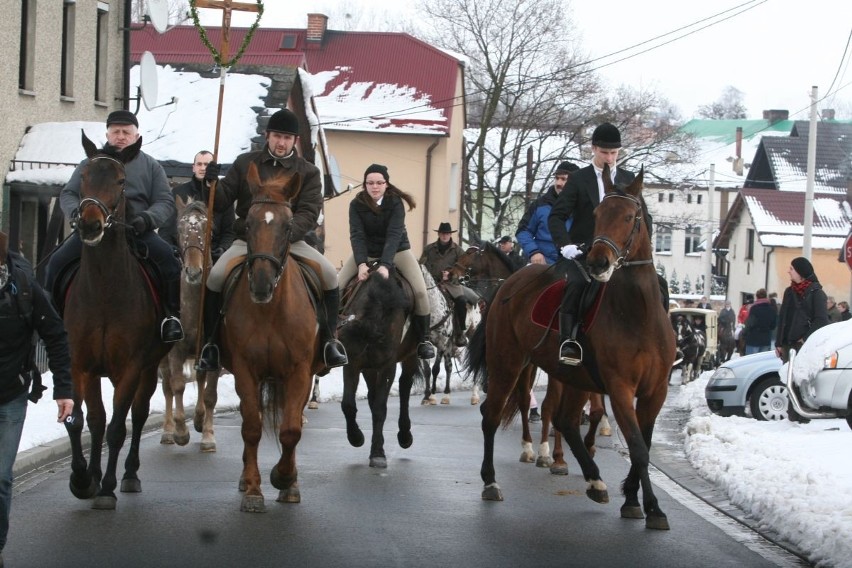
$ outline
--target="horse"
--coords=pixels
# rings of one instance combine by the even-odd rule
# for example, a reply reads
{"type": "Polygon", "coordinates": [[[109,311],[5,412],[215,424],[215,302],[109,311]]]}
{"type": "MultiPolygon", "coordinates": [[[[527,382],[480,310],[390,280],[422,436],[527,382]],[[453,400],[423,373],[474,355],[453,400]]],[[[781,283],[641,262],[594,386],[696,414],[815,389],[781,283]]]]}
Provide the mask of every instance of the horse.
{"type": "Polygon", "coordinates": [[[348,442],[354,447],[362,447],[365,438],[356,421],[357,408],[355,396],[360,378],[362,374],[368,389],[368,401],[372,416],[372,434],[369,467],[387,469],[383,430],[387,412],[387,402],[396,372],[397,362],[402,363],[398,386],[400,403],[397,439],[401,448],[408,449],[413,442],[409,412],[409,399],[416,377],[421,377],[421,367],[416,354],[417,340],[410,325],[406,333],[405,325],[414,308],[413,295],[402,290],[402,281],[393,270],[387,279],[373,270],[365,281],[356,283],[342,309],[344,319],[338,331],[338,338],[345,346],[349,360],[343,369],[343,390],[341,408],[345,418],[348,442]]]}
{"type": "Polygon", "coordinates": [[[187,203],[179,195],[176,199],[177,213],[177,238],[183,273],[180,290],[182,322],[186,331],[184,339],[176,344],[166,357],[160,362],[159,371],[162,378],[162,388],[165,399],[165,418],[160,443],[185,445],[189,442],[190,434],[186,424],[184,404],[183,400],[186,382],[195,374],[198,395],[195,406],[193,422],[196,431],[202,433],[200,448],[202,452],[216,452],[216,443],[213,428],[213,412],[217,399],[218,374],[194,370],[192,363],[196,356],[197,333],[201,299],[202,280],[205,257],[210,260],[209,252],[205,247],[205,234],[208,217],[206,204],[202,201],[191,200],[187,203]]]}
{"type": "MultiPolygon", "coordinates": [[[[257,459],[264,421],[278,432],[281,456],[270,472],[270,483],[279,491],[278,502],[297,503],[301,501],[298,482],[295,450],[302,433],[302,411],[308,400],[312,376],[323,368],[317,326],[317,301],[300,266],[290,255],[290,236],[293,213],[291,204],[300,194],[302,181],[300,173],[282,168],[281,174],[261,181],[255,163],[248,166],[247,179],[252,197],[246,218],[246,256],[239,272],[232,274],[226,287],[220,338],[222,365],[233,372],[242,420],[243,466],[239,487],[244,492],[240,509],[245,512],[265,512],[257,459]]],[[[319,267],[311,266],[316,274],[319,267]]]]}
{"type": "Polygon", "coordinates": [[[581,413],[590,391],[608,393],[614,414],[630,453],[631,468],[621,487],[626,500],[621,509],[622,518],[644,518],[648,529],[669,529],[668,519],[660,507],[649,478],[649,453],[655,420],[667,396],[669,370],[675,357],[674,333],[665,310],[652,257],[653,250],[646,221],[647,211],[642,195],[643,170],[625,189],[614,188],[606,165],[603,175],[605,194],[595,211],[594,238],[585,258],[588,274],[602,288],[591,311],[595,318],[585,317],[585,328],[579,339],[584,346],[585,358],[582,366],[566,366],[558,363],[559,335],[552,327],[564,282],[557,266],[530,265],[510,276],[497,292],[468,349],[467,365],[476,380],[488,380],[488,395],[481,408],[484,449],[481,473],[484,500],[503,500],[502,488],[497,484],[493,460],[495,433],[500,423],[509,424],[529,386],[518,379],[531,363],[562,383],[563,392],[552,421],[565,437],[587,480],[587,496],[598,503],[608,503],[609,494],[598,467],[580,437],[581,413]],[[642,506],[637,495],[642,488],[642,506]]]}
{"type": "Polygon", "coordinates": [[[682,384],[686,384],[698,378],[701,371],[701,363],[703,359],[706,348],[706,340],[703,332],[695,328],[691,322],[687,318],[682,315],[677,315],[673,322],[673,327],[676,334],[676,344],[683,354],[683,360],[679,365],[681,369],[682,384]]]}
{"type": "Polygon", "coordinates": [[[65,296],[64,318],[71,355],[71,372],[75,389],[73,413],[65,423],[70,441],[72,455],[70,489],[74,496],[81,499],[94,498],[92,508],[102,510],[115,510],[117,500],[115,493],[118,458],[127,434],[126,421],[129,410],[132,418],[131,442],[120,490],[124,492],[141,492],[141,483],[137,474],[140,465],[139,448],[143,428],[149,414],[150,400],[157,387],[157,365],[172,346],[160,341],[158,305],[152,292],[153,286],[131,250],[126,232],[125,164],[138,156],[142,139],[114,154],[99,150],[83,133],[82,144],[89,161],[81,169],[79,218],[76,229],[83,244],[79,269],[65,296]],[[107,376],[114,388],[112,416],[107,427],[101,384],[102,376],[107,376]],[[91,446],[88,464],[82,448],[83,402],[87,409],[86,421],[91,435],[91,446]],[[101,471],[101,455],[105,432],[108,451],[106,471],[101,471]]]}
{"type": "Polygon", "coordinates": [[[729,361],[736,350],[736,341],[734,337],[734,330],[732,326],[719,324],[717,329],[719,362],[720,364],[729,361]]]}
{"type": "Polygon", "coordinates": [[[471,246],[459,257],[449,271],[449,277],[469,287],[478,293],[484,300],[486,304],[490,303],[501,284],[515,271],[508,256],[492,243],[486,241],[479,246],[471,246]]]}

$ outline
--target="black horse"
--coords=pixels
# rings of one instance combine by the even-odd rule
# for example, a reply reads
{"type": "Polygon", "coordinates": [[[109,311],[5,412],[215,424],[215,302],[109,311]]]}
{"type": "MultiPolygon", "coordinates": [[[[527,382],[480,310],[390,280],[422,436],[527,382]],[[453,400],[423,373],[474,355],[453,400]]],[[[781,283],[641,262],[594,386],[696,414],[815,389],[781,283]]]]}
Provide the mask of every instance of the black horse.
{"type": "Polygon", "coordinates": [[[706,348],[706,340],[704,332],[699,329],[687,318],[682,315],[677,315],[673,322],[673,326],[676,334],[677,345],[683,354],[683,360],[679,366],[681,370],[682,384],[685,384],[693,380],[697,379],[701,371],[701,365],[706,348]]]}

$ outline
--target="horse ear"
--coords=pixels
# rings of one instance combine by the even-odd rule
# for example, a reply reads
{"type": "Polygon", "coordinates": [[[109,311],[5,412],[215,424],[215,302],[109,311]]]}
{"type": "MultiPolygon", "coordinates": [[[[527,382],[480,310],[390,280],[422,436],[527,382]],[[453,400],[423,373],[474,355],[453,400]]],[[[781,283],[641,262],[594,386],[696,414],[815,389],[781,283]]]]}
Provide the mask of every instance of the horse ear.
{"type": "Polygon", "coordinates": [[[177,209],[177,216],[180,217],[183,211],[191,200],[193,199],[190,197],[185,201],[182,196],[175,194],[175,201],[177,209]]]}
{"type": "Polygon", "coordinates": [[[634,196],[638,196],[641,194],[643,187],[644,169],[644,165],[642,165],[639,172],[634,179],[626,189],[628,193],[634,196]]]}
{"type": "Polygon", "coordinates": [[[122,163],[126,164],[133,160],[139,153],[141,149],[142,142],[142,138],[143,137],[139,136],[136,142],[131,145],[126,147],[119,152],[118,158],[122,163]]]}
{"type": "Polygon", "coordinates": [[[302,176],[297,170],[293,175],[288,181],[284,189],[284,193],[287,199],[291,201],[297,198],[301,190],[302,186],[302,176]]]}
{"type": "Polygon", "coordinates": [[[604,189],[604,193],[611,193],[614,189],[614,185],[612,181],[611,171],[608,163],[605,163],[603,169],[602,174],[602,178],[604,189]]]}
{"type": "Polygon", "coordinates": [[[86,136],[85,131],[81,128],[82,139],[82,143],[86,156],[90,159],[94,157],[97,153],[97,149],[94,143],[86,136]]]}
{"type": "Polygon", "coordinates": [[[247,174],[246,178],[251,188],[256,188],[260,187],[261,183],[258,170],[256,164],[253,162],[249,162],[247,174]]]}

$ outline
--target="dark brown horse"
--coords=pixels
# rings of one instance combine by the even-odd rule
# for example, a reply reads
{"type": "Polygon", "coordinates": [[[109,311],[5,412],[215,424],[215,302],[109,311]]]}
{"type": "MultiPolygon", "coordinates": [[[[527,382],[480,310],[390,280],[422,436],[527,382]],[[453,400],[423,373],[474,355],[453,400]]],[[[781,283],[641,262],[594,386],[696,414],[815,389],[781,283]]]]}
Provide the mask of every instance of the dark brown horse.
{"type": "Polygon", "coordinates": [[[734,338],[734,330],[733,326],[720,323],[717,328],[718,348],[718,363],[720,364],[729,361],[736,350],[736,341],[734,338]]]}
{"type": "Polygon", "coordinates": [[[84,245],[79,270],[66,296],[64,318],[68,334],[75,394],[73,415],[66,423],[72,451],[70,489],[75,496],[82,499],[94,497],[93,509],[116,509],[116,472],[119,454],[126,437],[126,419],[129,411],[132,416],[131,444],[125,463],[125,473],[121,483],[121,492],[140,492],[142,485],[137,475],[139,467],[139,446],[143,427],[149,414],[150,399],[157,387],[157,365],[171,347],[160,340],[158,310],[149,284],[128,243],[125,220],[125,164],[137,156],[141,146],[141,140],[113,155],[98,150],[84,134],[81,140],[89,161],[81,171],[79,217],[76,229],[84,245]],[[107,428],[100,379],[107,376],[114,387],[112,415],[107,428]],[[82,402],[87,406],[86,420],[91,434],[91,450],[88,465],[83,453],[81,437],[83,427],[82,402]],[[102,478],[101,455],[105,432],[108,449],[107,468],[102,478]]]}
{"type": "Polygon", "coordinates": [[[186,331],[184,339],[177,343],[160,364],[159,368],[162,379],[162,388],[165,399],[165,414],[161,444],[172,444],[185,445],[189,442],[190,436],[185,417],[184,398],[186,382],[192,379],[194,373],[198,392],[194,412],[193,423],[196,431],[202,433],[200,448],[202,452],[216,452],[216,444],[213,428],[213,414],[217,398],[218,374],[195,370],[192,362],[196,355],[196,346],[203,271],[205,257],[210,257],[205,245],[205,234],[208,217],[206,204],[202,201],[184,202],[179,195],[176,199],[177,213],[177,237],[182,266],[182,276],[180,286],[182,323],[186,331]]]}
{"type": "Polygon", "coordinates": [[[323,366],[318,347],[316,302],[312,297],[299,266],[289,255],[292,216],[291,203],[301,191],[301,176],[288,170],[273,178],[261,181],[255,165],[250,163],[247,178],[252,194],[252,201],[246,217],[247,254],[244,267],[226,302],[221,333],[222,365],[233,372],[242,417],[243,461],[240,488],[245,490],[241,505],[242,512],[264,512],[265,508],[257,457],[265,416],[277,431],[282,455],[270,472],[270,483],[279,490],[278,502],[300,503],[295,450],[302,433],[302,410],[307,403],[313,374],[323,366]]]}
{"type": "Polygon", "coordinates": [[[651,243],[645,221],[646,211],[642,195],[642,173],[623,191],[614,188],[605,169],[605,195],[595,212],[595,238],[586,258],[589,273],[597,282],[605,283],[594,320],[582,335],[586,362],[577,368],[558,365],[558,333],[539,323],[537,308],[539,297],[562,286],[562,276],[553,268],[532,264],[510,277],[499,289],[469,348],[468,365],[478,379],[488,379],[488,395],[482,407],[484,448],[481,476],[485,484],[482,499],[503,500],[502,492],[496,481],[493,459],[495,433],[500,424],[509,422],[529,387],[518,379],[529,364],[538,365],[551,379],[563,382],[563,392],[553,423],[563,433],[588,482],[587,495],[601,504],[609,501],[607,487],[580,436],[581,412],[590,391],[608,393],[613,411],[629,450],[631,467],[622,487],[626,500],[620,511],[623,518],[646,518],[646,528],[669,529],[668,522],[654,494],[649,475],[649,453],[655,421],[666,397],[669,371],[675,356],[674,334],[666,312],[662,308],[661,293],[653,263],[651,243]],[[637,497],[641,485],[642,507],[637,497]]]}

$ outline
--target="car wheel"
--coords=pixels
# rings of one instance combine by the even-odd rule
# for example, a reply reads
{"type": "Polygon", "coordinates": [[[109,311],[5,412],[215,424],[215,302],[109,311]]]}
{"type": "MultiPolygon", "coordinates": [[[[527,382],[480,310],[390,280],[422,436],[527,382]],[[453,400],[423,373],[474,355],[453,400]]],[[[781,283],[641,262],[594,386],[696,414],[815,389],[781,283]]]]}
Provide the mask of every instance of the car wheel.
{"type": "Polygon", "coordinates": [[[849,398],[847,402],[847,409],[846,420],[848,425],[852,430],[852,391],[850,391],[849,398]]]}
{"type": "Polygon", "coordinates": [[[788,416],[788,405],[787,388],[781,382],[779,376],[771,376],[760,380],[755,386],[750,396],[749,403],[752,415],[755,419],[763,421],[774,420],[785,420],[788,416]]]}

